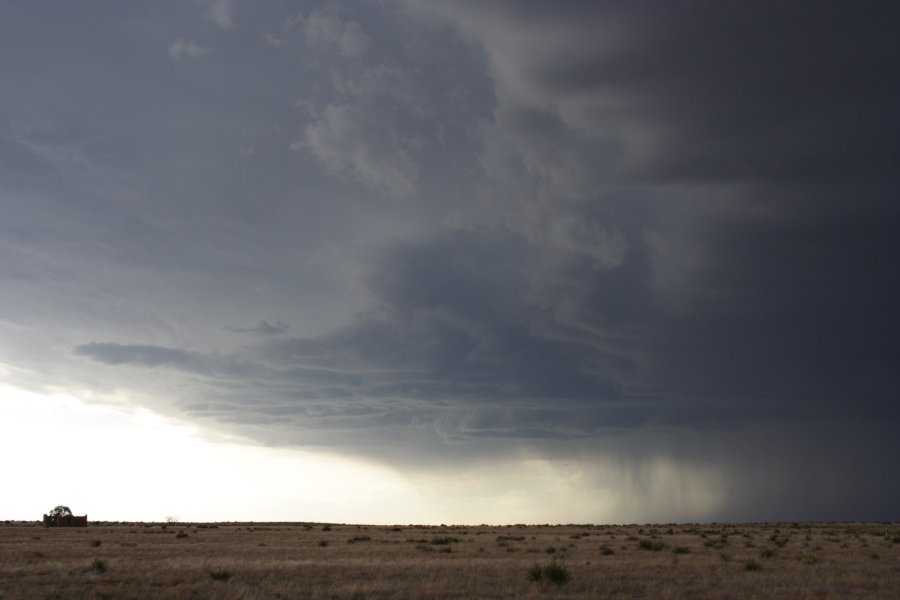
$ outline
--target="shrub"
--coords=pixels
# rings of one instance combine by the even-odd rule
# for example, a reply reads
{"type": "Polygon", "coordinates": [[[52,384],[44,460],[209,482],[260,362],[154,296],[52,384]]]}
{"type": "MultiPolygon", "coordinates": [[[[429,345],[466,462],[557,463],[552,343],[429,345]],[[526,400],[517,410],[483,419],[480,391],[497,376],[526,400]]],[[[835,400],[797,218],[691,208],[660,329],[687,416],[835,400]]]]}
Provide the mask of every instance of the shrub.
{"type": "Polygon", "coordinates": [[[758,571],[762,569],[761,565],[752,559],[747,559],[744,564],[744,569],[747,571],[758,571]]]}
{"type": "Polygon", "coordinates": [[[446,536],[442,537],[436,537],[432,538],[431,542],[429,542],[433,545],[446,545],[459,542],[458,538],[446,536]]]}
{"type": "Polygon", "coordinates": [[[371,541],[371,537],[369,536],[356,536],[347,540],[348,543],[353,544],[353,543],[371,541]]]}
{"type": "Polygon", "coordinates": [[[543,573],[547,580],[557,585],[564,583],[570,579],[570,575],[568,569],[563,563],[559,563],[555,560],[551,560],[551,562],[543,567],[543,573]]]}
{"type": "Polygon", "coordinates": [[[324,547],[328,546],[328,542],[324,540],[322,540],[318,542],[319,547],[324,547]]]}
{"type": "Polygon", "coordinates": [[[326,525],[322,527],[322,531],[328,532],[326,531],[331,531],[331,526],[327,525],[326,525]]]}
{"type": "Polygon", "coordinates": [[[603,546],[601,549],[601,554],[605,556],[613,555],[615,551],[611,548],[607,546],[603,546]]]}
{"type": "Polygon", "coordinates": [[[674,548],[673,553],[676,554],[686,554],[691,553],[690,548],[682,546],[678,546],[674,548]]]}
{"type": "Polygon", "coordinates": [[[93,547],[97,547],[101,546],[102,542],[99,540],[94,540],[89,544],[93,547]]]}
{"type": "Polygon", "coordinates": [[[226,570],[217,570],[215,571],[211,571],[210,575],[213,580],[218,581],[226,582],[233,576],[230,572],[226,570]]]}
{"type": "Polygon", "coordinates": [[[91,566],[93,570],[98,573],[102,573],[106,572],[107,568],[106,564],[103,560],[98,558],[93,561],[91,566]]]}
{"type": "Polygon", "coordinates": [[[567,568],[564,564],[553,559],[549,564],[541,566],[540,564],[536,563],[529,567],[526,574],[528,580],[534,582],[538,582],[545,579],[549,582],[557,585],[561,585],[570,579],[570,574],[567,568]]]}
{"type": "Polygon", "coordinates": [[[527,579],[533,582],[537,582],[541,580],[543,576],[543,568],[539,563],[535,563],[528,568],[527,575],[527,579]]]}
{"type": "Polygon", "coordinates": [[[179,539],[183,539],[189,537],[189,534],[186,533],[182,531],[180,531],[174,536],[179,539]]]}
{"type": "Polygon", "coordinates": [[[761,556],[764,558],[770,558],[774,556],[775,554],[775,550],[770,548],[767,548],[761,552],[761,556]]]}
{"type": "Polygon", "coordinates": [[[665,548],[665,544],[661,542],[649,540],[650,539],[644,539],[639,541],[639,548],[645,550],[656,551],[660,551],[665,548]]]}

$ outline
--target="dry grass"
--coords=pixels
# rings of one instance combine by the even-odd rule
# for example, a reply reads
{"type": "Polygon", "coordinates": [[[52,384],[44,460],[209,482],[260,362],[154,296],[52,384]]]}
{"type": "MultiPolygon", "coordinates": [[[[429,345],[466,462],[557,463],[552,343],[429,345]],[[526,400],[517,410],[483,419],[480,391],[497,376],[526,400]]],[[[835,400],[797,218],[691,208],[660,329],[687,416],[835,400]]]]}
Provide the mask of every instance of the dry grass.
{"type": "Polygon", "coordinates": [[[791,598],[900,598],[900,524],[801,524],[616,526],[390,527],[308,524],[221,524],[211,527],[182,524],[102,524],[83,529],[52,529],[22,524],[0,525],[0,599],[34,598],[294,598],[323,599],[366,598],[620,598],[791,598]],[[559,583],[531,575],[537,565],[564,565],[569,578],[559,583]]]}

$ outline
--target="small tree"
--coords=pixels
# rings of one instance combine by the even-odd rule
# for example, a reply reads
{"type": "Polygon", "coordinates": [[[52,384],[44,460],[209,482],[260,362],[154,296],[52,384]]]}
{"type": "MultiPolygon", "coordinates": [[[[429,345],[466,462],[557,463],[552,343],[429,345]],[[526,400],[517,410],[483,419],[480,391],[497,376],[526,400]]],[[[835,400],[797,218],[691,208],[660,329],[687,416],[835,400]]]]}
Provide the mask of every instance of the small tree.
{"type": "Polygon", "coordinates": [[[68,506],[58,505],[48,513],[48,516],[53,517],[64,517],[73,515],[71,510],[68,506]]]}

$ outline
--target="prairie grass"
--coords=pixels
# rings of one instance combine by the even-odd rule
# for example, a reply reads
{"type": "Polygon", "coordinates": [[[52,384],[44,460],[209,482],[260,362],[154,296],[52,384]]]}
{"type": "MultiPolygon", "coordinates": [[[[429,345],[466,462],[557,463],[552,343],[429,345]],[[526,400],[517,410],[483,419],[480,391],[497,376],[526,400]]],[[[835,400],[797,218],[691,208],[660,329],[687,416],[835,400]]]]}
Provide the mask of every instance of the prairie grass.
{"type": "Polygon", "coordinates": [[[93,524],[86,529],[51,529],[22,523],[0,526],[0,599],[51,598],[258,598],[350,599],[577,598],[809,599],[847,598],[900,599],[900,524],[845,524],[659,525],[607,526],[368,526],[297,523],[243,524],[178,524],[178,528],[149,523],[93,524]],[[746,549],[744,540],[757,540],[762,548],[746,549]],[[652,551],[664,538],[667,552],[652,551]],[[177,537],[178,529],[191,532],[187,537],[177,537]]]}

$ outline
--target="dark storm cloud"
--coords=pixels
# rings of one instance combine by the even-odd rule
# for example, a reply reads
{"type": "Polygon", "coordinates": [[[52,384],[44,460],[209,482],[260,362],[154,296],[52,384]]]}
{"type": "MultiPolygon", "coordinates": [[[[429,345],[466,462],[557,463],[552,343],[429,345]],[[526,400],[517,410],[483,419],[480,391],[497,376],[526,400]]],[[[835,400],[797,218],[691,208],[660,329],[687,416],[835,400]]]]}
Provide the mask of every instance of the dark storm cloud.
{"type": "MultiPolygon", "coordinates": [[[[433,8],[484,47],[493,69],[498,103],[495,123],[485,140],[506,139],[505,159],[531,189],[510,188],[498,154],[483,154],[487,192],[496,196],[509,227],[454,229],[424,241],[383,243],[366,263],[364,281],[372,303],[351,322],[322,335],[269,340],[254,350],[270,377],[297,390],[278,397],[301,404],[307,400],[410,401],[417,419],[459,427],[459,435],[537,435],[537,431],[587,432],[619,427],[734,428],[759,420],[796,419],[811,412],[896,414],[887,399],[896,382],[889,367],[898,350],[890,300],[897,296],[897,279],[888,257],[897,254],[895,211],[889,207],[893,122],[884,122],[897,85],[887,74],[893,43],[878,11],[845,17],[835,6],[821,5],[810,14],[795,7],[645,6],[503,3],[486,6],[462,3],[433,8]],[[582,413],[577,426],[561,411],[540,408],[575,404],[582,413]],[[500,412],[489,411],[510,401],[522,404],[500,412]]],[[[255,328],[231,330],[262,335],[284,334],[283,328],[262,322],[255,328]]],[[[306,21],[329,17],[335,26],[347,24],[333,11],[305,16],[306,21]]]]}
{"type": "Polygon", "coordinates": [[[451,231],[434,240],[420,244],[399,243],[386,247],[374,260],[366,281],[377,302],[369,311],[358,316],[356,322],[329,335],[313,339],[286,339],[269,343],[264,348],[265,357],[280,363],[325,366],[359,372],[375,370],[383,381],[370,381],[359,390],[361,394],[458,401],[493,402],[509,399],[537,401],[606,400],[619,396],[614,384],[605,373],[611,364],[620,365],[627,359],[595,352],[585,343],[554,337],[531,328],[540,322],[539,308],[528,302],[530,267],[529,253],[533,251],[524,241],[501,230],[451,231]]]}
{"type": "MultiPolygon", "coordinates": [[[[372,412],[351,414],[353,423],[361,420],[373,429],[389,425],[417,423],[458,439],[471,436],[532,437],[584,435],[596,430],[636,426],[653,415],[645,407],[629,405],[616,384],[617,373],[634,367],[628,357],[558,330],[528,298],[534,248],[506,230],[453,230],[425,243],[399,242],[382,247],[370,258],[367,285],[376,302],[351,324],[318,338],[276,338],[244,353],[254,357],[252,368],[235,357],[214,356],[168,348],[95,342],[75,348],[76,353],[110,365],[162,366],[196,374],[241,377],[241,389],[216,388],[214,398],[239,396],[251,390],[256,402],[231,404],[229,410],[250,417],[293,404],[295,412],[315,419],[319,427],[348,426],[347,411],[367,404],[372,412]],[[321,412],[322,401],[330,403],[327,415],[321,412]]],[[[613,284],[603,304],[620,304],[614,297],[621,290],[613,284]]],[[[600,276],[601,281],[616,280],[615,269],[600,276]]],[[[614,310],[611,318],[619,320],[622,316],[614,310]]]]}
{"type": "Polygon", "coordinates": [[[3,10],[44,25],[68,57],[0,18],[0,65],[11,81],[0,93],[0,179],[4,357],[29,355],[31,368],[83,386],[85,358],[93,362],[109,386],[142,386],[184,413],[274,444],[326,445],[420,466],[529,447],[538,455],[592,461],[601,451],[651,463],[661,455],[694,467],[713,464],[712,453],[748,479],[730,487],[731,516],[777,515],[779,503],[810,507],[817,516],[869,505],[883,515],[900,490],[876,479],[897,447],[883,431],[898,420],[900,318],[898,171],[900,148],[897,5],[881,2],[670,3],[407,0],[373,4],[246,5],[226,2],[194,3],[135,20],[126,8],[90,13],[97,36],[74,36],[65,19],[50,19],[21,3],[3,10]],[[855,485],[887,500],[856,501],[847,490],[855,485]],[[818,487],[834,501],[804,501],[804,490],[818,487]],[[151,378],[185,382],[174,396],[151,378]],[[74,348],[74,356],[47,356],[43,348],[74,348]],[[819,453],[834,464],[804,469],[819,453]]]}
{"type": "Polygon", "coordinates": [[[896,63],[897,44],[892,25],[899,13],[892,3],[871,2],[852,10],[843,2],[697,3],[687,6],[671,3],[570,2],[549,4],[540,2],[434,3],[410,2],[449,17],[485,47],[494,69],[500,103],[499,114],[531,145],[549,144],[566,131],[580,135],[597,149],[612,145],[615,165],[594,164],[602,170],[646,182],[648,178],[670,181],[822,180],[885,173],[898,158],[896,120],[887,118],[900,89],[896,78],[889,76],[896,63]]]}
{"type": "MultiPolygon", "coordinates": [[[[628,224],[654,242],[644,269],[618,269],[626,277],[607,281],[586,269],[554,272],[562,281],[552,296],[557,300],[577,300],[572,318],[576,328],[598,323],[598,316],[634,307],[638,298],[657,309],[637,317],[643,327],[622,337],[640,366],[632,383],[644,385],[676,405],[687,398],[712,404],[712,410],[684,409],[677,421],[705,420],[734,404],[738,422],[774,411],[871,410],[896,414],[887,398],[897,383],[888,366],[897,355],[898,321],[889,305],[900,289],[890,257],[898,255],[896,193],[900,122],[890,116],[900,96],[900,80],[891,75],[899,47],[891,27],[898,8],[881,2],[850,11],[844,3],[671,4],[567,3],[556,5],[510,2],[489,5],[413,3],[447,17],[486,49],[497,82],[499,135],[512,141],[510,153],[529,167],[520,173],[546,189],[542,196],[520,195],[509,212],[539,215],[518,225],[533,236],[552,241],[551,224],[563,214],[620,231],[628,224]],[[626,186],[652,208],[597,215],[594,207],[610,203],[608,189],[626,186]],[[597,281],[594,291],[574,296],[582,281],[597,281]]],[[[640,234],[628,236],[632,261],[639,257],[640,234]]],[[[496,161],[485,163],[489,178],[501,165],[496,161]]]]}

